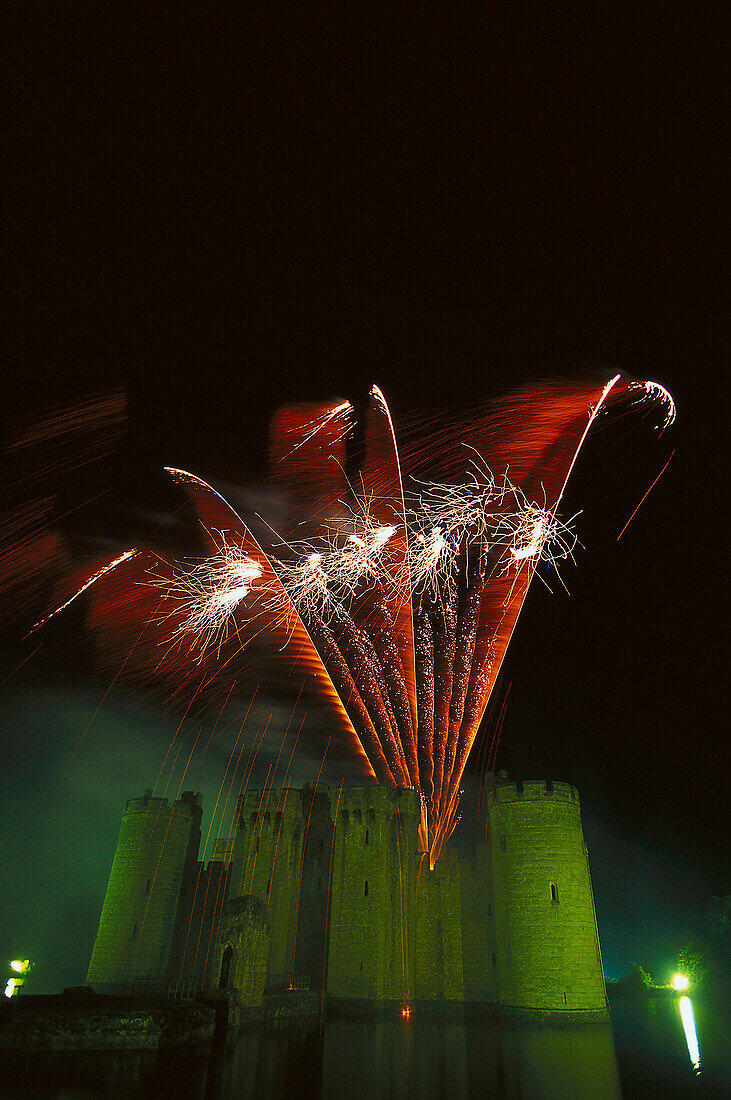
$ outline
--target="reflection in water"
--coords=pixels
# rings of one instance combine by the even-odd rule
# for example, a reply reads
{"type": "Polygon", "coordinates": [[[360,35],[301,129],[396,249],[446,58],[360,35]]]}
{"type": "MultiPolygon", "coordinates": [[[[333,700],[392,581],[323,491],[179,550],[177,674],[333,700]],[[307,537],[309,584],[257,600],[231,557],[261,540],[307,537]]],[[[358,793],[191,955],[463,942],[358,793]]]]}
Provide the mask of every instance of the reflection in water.
{"type": "Polygon", "coordinates": [[[26,1100],[139,1100],[235,1100],[294,1097],[298,1100],[408,1100],[412,1098],[457,1100],[612,1100],[620,1098],[724,1096],[728,1080],[720,1068],[722,1055],[712,1017],[706,1018],[703,1001],[695,1004],[704,1036],[703,1073],[691,1002],[671,998],[630,1002],[612,1007],[614,1034],[609,1023],[553,1027],[480,1018],[441,1017],[414,1009],[408,1019],[399,1015],[372,1017],[333,1015],[325,1019],[283,1019],[249,1027],[232,1034],[223,1045],[204,1044],[163,1052],[2,1052],[1,1095],[26,1100]],[[678,1010],[685,1026],[690,1062],[678,1026],[678,1010]],[[621,1076],[621,1092],[615,1051],[615,1040],[621,1076]]]}
{"type": "MultiPolygon", "coordinates": [[[[607,1100],[621,1097],[611,1029],[608,1024],[554,1027],[430,1016],[416,1011],[407,1021],[398,1016],[373,1018],[331,1018],[324,1027],[320,1062],[300,1060],[299,1090],[304,1083],[307,1095],[327,1100],[379,1098],[481,1098],[487,1095],[496,1097],[595,1100],[598,1094],[607,1100]]],[[[223,1081],[219,1096],[232,1095],[240,1079],[234,1072],[223,1081]]],[[[276,1091],[277,1083],[270,1080],[265,1083],[276,1091]]],[[[244,1063],[247,1055],[240,1051],[237,1056],[244,1063]]],[[[279,1059],[280,1074],[285,1069],[279,1059]]]]}
{"type": "Polygon", "coordinates": [[[701,1062],[699,1045],[693,1010],[692,1003],[689,997],[683,996],[680,1000],[679,1005],[682,1022],[691,1063],[697,1074],[701,1073],[701,1062]]]}
{"type": "Polygon", "coordinates": [[[239,1034],[228,1043],[213,1080],[209,1078],[208,1097],[293,1095],[329,1100],[379,1098],[479,1098],[488,1094],[495,1097],[594,1100],[598,1094],[607,1100],[621,1097],[610,1025],[594,1025],[553,1028],[479,1020],[446,1019],[417,1012],[405,1019],[399,1014],[379,1018],[337,1017],[328,1020],[321,1033],[318,1024],[254,1029],[239,1034]]]}

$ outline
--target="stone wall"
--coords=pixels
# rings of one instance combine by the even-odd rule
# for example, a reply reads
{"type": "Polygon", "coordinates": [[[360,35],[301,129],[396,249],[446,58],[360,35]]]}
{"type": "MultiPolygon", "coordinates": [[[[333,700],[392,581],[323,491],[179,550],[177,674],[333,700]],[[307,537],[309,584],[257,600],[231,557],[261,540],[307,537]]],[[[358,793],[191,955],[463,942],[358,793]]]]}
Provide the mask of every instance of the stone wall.
{"type": "Polygon", "coordinates": [[[414,978],[413,909],[418,861],[419,796],[415,791],[373,786],[343,790],[339,800],[331,799],[334,831],[327,981],[327,994],[334,999],[400,1003],[411,998],[414,978]]]}
{"type": "Polygon", "coordinates": [[[471,858],[462,860],[461,889],[462,938],[462,961],[465,1002],[475,1004],[495,1004],[498,1000],[498,980],[496,942],[496,918],[491,855],[488,843],[477,843],[471,858]]]}
{"type": "Polygon", "coordinates": [[[258,1007],[262,1004],[267,972],[267,958],[269,950],[270,926],[266,906],[259,898],[247,896],[233,899],[226,903],[221,918],[213,968],[215,984],[220,989],[232,992],[239,1004],[245,1007],[258,1007]]]}
{"type": "Polygon", "coordinates": [[[578,792],[567,784],[538,782],[512,783],[493,779],[488,789],[489,846],[492,865],[499,1003],[505,1007],[565,1011],[606,1011],[606,998],[587,855],[582,830],[578,792]]]}
{"type": "Polygon", "coordinates": [[[229,863],[215,855],[226,856],[226,849],[219,844],[218,851],[214,846],[214,858],[206,865],[197,862],[193,873],[185,876],[182,883],[167,973],[168,984],[183,983],[197,989],[205,988],[213,979],[213,966],[220,916],[228,894],[229,863]]]}
{"type": "Polygon", "coordinates": [[[445,849],[434,870],[430,870],[428,856],[420,860],[419,872],[415,885],[415,895],[411,901],[409,917],[415,928],[415,969],[412,996],[413,1001],[431,1001],[460,1002],[464,999],[463,938],[463,920],[461,891],[463,872],[460,859],[455,852],[445,849]]]}
{"type": "Polygon", "coordinates": [[[274,985],[283,985],[301,974],[312,976],[313,967],[318,967],[321,978],[324,958],[324,929],[327,904],[327,879],[330,855],[331,825],[327,795],[307,787],[302,790],[285,788],[278,792],[272,788],[246,793],[239,807],[229,891],[229,897],[254,895],[267,905],[271,931],[267,971],[274,985]]]}
{"type": "Polygon", "coordinates": [[[190,795],[173,806],[148,796],[127,804],[88,979],[96,984],[163,975],[170,956],[168,978],[219,987],[221,979],[249,1005],[258,1006],[265,986],[271,994],[294,985],[326,990],[330,1000],[365,1005],[462,1004],[498,1007],[502,1010],[606,1017],[607,1007],[587,856],[576,789],[566,784],[538,782],[510,783],[504,773],[487,778],[487,829],[468,855],[446,847],[433,872],[418,843],[421,801],[416,791],[381,787],[264,790],[246,793],[238,808],[231,867],[214,860],[206,869],[196,863],[201,808],[190,795]],[[173,950],[170,942],[179,898],[173,950]]]}
{"type": "Polygon", "coordinates": [[[196,866],[200,837],[201,806],[199,796],[187,791],[179,800],[170,806],[165,798],[153,798],[149,790],[144,797],[128,800],[123,813],[119,836],[86,980],[97,987],[105,988],[143,979],[164,979],[167,971],[181,887],[185,876],[196,866]]]}

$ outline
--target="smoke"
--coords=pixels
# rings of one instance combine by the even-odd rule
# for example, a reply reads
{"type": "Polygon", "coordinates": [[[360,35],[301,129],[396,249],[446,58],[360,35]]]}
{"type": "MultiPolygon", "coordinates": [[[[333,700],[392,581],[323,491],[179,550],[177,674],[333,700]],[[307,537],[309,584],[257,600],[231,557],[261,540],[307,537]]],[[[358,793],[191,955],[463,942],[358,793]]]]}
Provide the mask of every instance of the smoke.
{"type": "MultiPolygon", "coordinates": [[[[0,911],[0,948],[7,958],[26,957],[36,962],[28,992],[55,992],[67,986],[83,983],[94,940],[125,802],[156,783],[154,792],[173,800],[183,790],[192,789],[203,794],[202,854],[210,857],[215,837],[230,831],[236,798],[247,775],[250,790],[262,785],[267,775],[278,787],[283,782],[289,757],[292,761],[286,782],[295,787],[314,780],[323,758],[322,734],[309,732],[303,712],[296,711],[283,742],[291,710],[252,707],[224,784],[222,779],[231,758],[237,731],[232,723],[177,726],[169,714],[118,693],[109,696],[82,739],[82,735],[99,703],[99,694],[86,686],[37,690],[27,683],[2,697],[0,720],[4,733],[4,780],[0,794],[3,833],[4,895],[0,911]],[[255,762],[246,770],[252,748],[260,742],[255,762]],[[290,753],[304,718],[295,754],[290,753]]],[[[336,759],[329,770],[332,779],[342,770],[336,759]]],[[[327,760],[322,778],[328,779],[327,760]]]]}

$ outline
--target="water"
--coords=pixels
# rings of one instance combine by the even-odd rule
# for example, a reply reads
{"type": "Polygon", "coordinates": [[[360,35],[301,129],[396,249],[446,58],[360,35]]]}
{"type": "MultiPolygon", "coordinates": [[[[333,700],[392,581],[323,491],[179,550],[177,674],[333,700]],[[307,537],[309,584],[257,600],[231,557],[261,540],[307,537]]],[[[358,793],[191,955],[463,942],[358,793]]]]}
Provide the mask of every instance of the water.
{"type": "Polygon", "coordinates": [[[613,1025],[550,1027],[476,1019],[444,1018],[417,1013],[408,1020],[395,1017],[366,1018],[331,1015],[321,1028],[319,1020],[290,1020],[251,1027],[234,1035],[221,1050],[207,1045],[166,1053],[112,1053],[0,1054],[4,1067],[0,1081],[0,1096],[39,1100],[86,1100],[109,1097],[118,1100],[147,1097],[205,1100],[289,1097],[334,1100],[437,1098],[511,1098],[532,1100],[612,1100],[616,1097],[658,1097],[731,1096],[723,1058],[729,1052],[722,1032],[702,1004],[694,1003],[699,1052],[687,1043],[677,1000],[619,1004],[612,1009],[613,1025]]]}

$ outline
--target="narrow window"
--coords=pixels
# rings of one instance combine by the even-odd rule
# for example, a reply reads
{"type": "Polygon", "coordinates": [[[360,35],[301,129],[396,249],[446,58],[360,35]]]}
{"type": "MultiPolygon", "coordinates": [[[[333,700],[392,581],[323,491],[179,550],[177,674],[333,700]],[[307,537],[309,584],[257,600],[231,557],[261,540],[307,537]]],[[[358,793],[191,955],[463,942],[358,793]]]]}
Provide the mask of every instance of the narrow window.
{"type": "Polygon", "coordinates": [[[491,916],[492,916],[492,908],[491,904],[488,904],[488,915],[491,916]]]}
{"type": "Polygon", "coordinates": [[[506,849],[506,839],[505,834],[502,834],[500,838],[500,847],[501,851],[505,851],[506,849]]]}
{"type": "Polygon", "coordinates": [[[364,894],[367,898],[369,891],[368,882],[369,881],[365,880],[364,894]]]}
{"type": "Polygon", "coordinates": [[[225,989],[229,988],[231,976],[233,957],[233,949],[229,944],[223,952],[220,979],[219,984],[220,988],[225,989]]]}
{"type": "Polygon", "coordinates": [[[151,881],[149,877],[148,879],[147,877],[145,889],[145,894],[149,894],[150,890],[151,881]]]}
{"type": "Polygon", "coordinates": [[[567,1004],[567,995],[565,991],[563,994],[564,1002],[564,1004],[567,1004]]]}
{"type": "Polygon", "coordinates": [[[366,829],[365,834],[365,845],[368,845],[369,841],[369,831],[370,830],[366,829]]]}
{"type": "Polygon", "coordinates": [[[492,962],[493,966],[496,965],[496,954],[494,951],[492,954],[492,962]]]}
{"type": "Polygon", "coordinates": [[[551,895],[551,899],[552,903],[558,903],[558,892],[557,887],[555,883],[551,883],[550,886],[551,895]]]}

